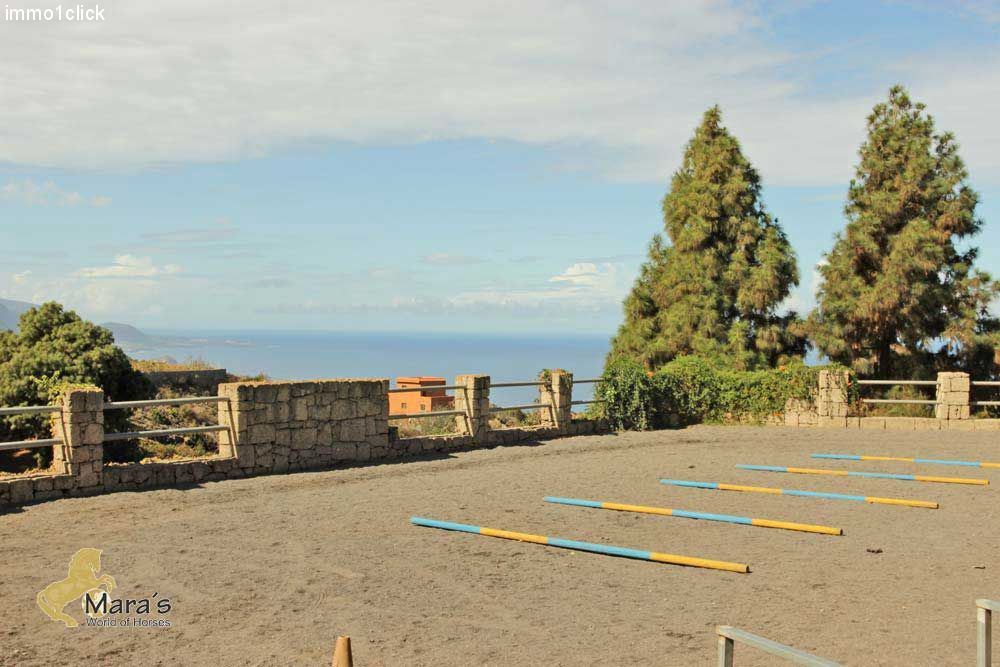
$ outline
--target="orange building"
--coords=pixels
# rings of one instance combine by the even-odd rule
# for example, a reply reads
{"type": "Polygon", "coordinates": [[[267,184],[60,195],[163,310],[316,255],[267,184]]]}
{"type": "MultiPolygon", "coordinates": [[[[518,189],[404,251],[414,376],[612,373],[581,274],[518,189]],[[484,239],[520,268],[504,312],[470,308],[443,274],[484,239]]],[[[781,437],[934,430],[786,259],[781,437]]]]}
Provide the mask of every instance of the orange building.
{"type": "Polygon", "coordinates": [[[454,396],[448,395],[444,389],[437,389],[433,387],[447,385],[444,377],[418,376],[416,377],[396,377],[397,388],[407,388],[416,387],[422,389],[418,391],[393,393],[388,394],[390,414],[406,414],[454,409],[454,396]]]}

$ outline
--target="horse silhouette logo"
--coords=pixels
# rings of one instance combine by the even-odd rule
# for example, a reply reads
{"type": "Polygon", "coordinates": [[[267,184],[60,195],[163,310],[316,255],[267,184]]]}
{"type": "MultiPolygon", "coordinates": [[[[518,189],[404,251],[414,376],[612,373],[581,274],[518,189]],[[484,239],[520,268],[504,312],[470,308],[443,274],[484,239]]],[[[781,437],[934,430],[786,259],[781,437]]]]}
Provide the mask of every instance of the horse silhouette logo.
{"type": "Polygon", "coordinates": [[[93,617],[104,615],[92,607],[103,597],[105,597],[117,586],[114,578],[106,574],[100,575],[102,550],[92,548],[82,548],[74,554],[70,561],[67,578],[54,582],[37,594],[36,599],[38,606],[51,620],[63,622],[66,627],[75,627],[79,625],[75,619],[64,612],[66,605],[85,595],[82,605],[86,615],[93,617]],[[92,602],[91,609],[87,608],[86,601],[88,595],[92,602]]]}

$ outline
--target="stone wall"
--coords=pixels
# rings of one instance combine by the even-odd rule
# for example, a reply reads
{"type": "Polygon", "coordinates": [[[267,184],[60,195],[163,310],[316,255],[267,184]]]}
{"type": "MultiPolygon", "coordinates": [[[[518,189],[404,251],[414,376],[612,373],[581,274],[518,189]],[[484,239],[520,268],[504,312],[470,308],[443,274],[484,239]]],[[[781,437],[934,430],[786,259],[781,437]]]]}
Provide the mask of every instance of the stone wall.
{"type": "Polygon", "coordinates": [[[220,433],[220,453],[234,455],[245,474],[259,474],[327,467],[344,462],[362,462],[386,457],[388,453],[388,379],[340,379],[308,382],[271,382],[231,383],[220,385],[218,394],[230,400],[219,403],[219,423],[230,427],[230,432],[220,433]]]}
{"type": "Polygon", "coordinates": [[[849,416],[847,375],[830,371],[820,371],[816,401],[790,400],[785,407],[784,422],[786,426],[801,427],[830,427],[875,430],[945,430],[968,431],[1000,431],[1000,419],[971,418],[971,407],[972,383],[968,374],[961,372],[940,372],[937,377],[935,418],[907,417],[849,416]]]}
{"type": "Polygon", "coordinates": [[[572,375],[554,372],[551,386],[542,387],[541,400],[551,402],[554,421],[535,428],[489,429],[489,375],[462,375],[454,383],[466,387],[456,391],[456,408],[466,413],[457,417],[458,434],[400,439],[390,436],[388,417],[388,379],[342,379],[299,382],[243,382],[219,384],[219,424],[227,428],[219,433],[219,456],[204,459],[126,464],[103,463],[103,394],[97,388],[73,389],[63,396],[61,410],[52,416],[53,436],[65,443],[54,447],[54,467],[47,474],[0,478],[0,507],[70,496],[181,485],[258,475],[353,465],[481,447],[489,447],[606,431],[603,422],[570,419],[572,375]]]}

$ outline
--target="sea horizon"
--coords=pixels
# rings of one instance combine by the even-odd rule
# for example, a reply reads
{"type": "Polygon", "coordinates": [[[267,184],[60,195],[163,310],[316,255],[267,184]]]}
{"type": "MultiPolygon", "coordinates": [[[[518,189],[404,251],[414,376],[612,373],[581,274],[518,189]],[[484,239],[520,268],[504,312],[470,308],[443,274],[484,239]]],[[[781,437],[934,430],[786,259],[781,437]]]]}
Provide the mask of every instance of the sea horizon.
{"type": "MultiPolygon", "coordinates": [[[[179,362],[200,360],[238,375],[254,375],[262,373],[275,380],[300,380],[346,377],[388,377],[395,384],[396,377],[418,375],[443,377],[450,383],[457,374],[488,373],[495,382],[532,381],[544,368],[563,368],[581,380],[600,376],[609,346],[610,335],[586,333],[570,334],[547,333],[511,334],[373,331],[267,330],[249,330],[145,329],[150,341],[124,341],[122,345],[130,355],[138,359],[171,358],[179,362]]],[[[529,402],[538,394],[533,387],[497,389],[491,399],[499,405],[529,402]]],[[[592,396],[592,384],[578,386],[574,399],[585,400],[592,396]]]]}

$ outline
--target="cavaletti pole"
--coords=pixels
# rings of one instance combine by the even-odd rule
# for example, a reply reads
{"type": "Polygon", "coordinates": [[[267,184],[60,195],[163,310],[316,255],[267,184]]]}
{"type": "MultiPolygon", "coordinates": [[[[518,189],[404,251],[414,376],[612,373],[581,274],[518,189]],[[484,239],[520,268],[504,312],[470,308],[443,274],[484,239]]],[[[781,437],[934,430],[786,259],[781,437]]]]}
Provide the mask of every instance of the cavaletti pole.
{"type": "Polygon", "coordinates": [[[858,461],[881,461],[904,462],[919,464],[943,465],[973,467],[980,468],[995,468],[1000,469],[1000,463],[992,462],[932,459],[898,457],[840,454],[812,454],[811,458],[822,459],[849,460],[858,461]]]}
{"type": "Polygon", "coordinates": [[[739,485],[723,483],[706,482],[670,479],[661,479],[660,483],[674,486],[705,489],[795,496],[861,502],[872,504],[898,505],[918,508],[939,509],[939,504],[935,502],[917,500],[856,495],[837,493],[739,485]]]}
{"type": "Polygon", "coordinates": [[[418,517],[411,517],[410,521],[415,525],[469,533],[569,549],[650,561],[695,567],[745,573],[749,572],[749,565],[743,564],[634,549],[516,532],[479,526],[442,521],[418,517]]]}
{"type": "Polygon", "coordinates": [[[907,481],[960,484],[971,485],[988,485],[990,480],[970,478],[942,477],[921,475],[874,472],[835,470],[742,464],[737,464],[736,468],[744,470],[805,474],[858,477],[907,481]]]}
{"type": "Polygon", "coordinates": [[[578,499],[555,497],[544,497],[545,502],[584,507],[688,518],[770,528],[831,535],[843,535],[842,529],[823,525],[806,524],[728,515],[684,510],[578,499]]]}

